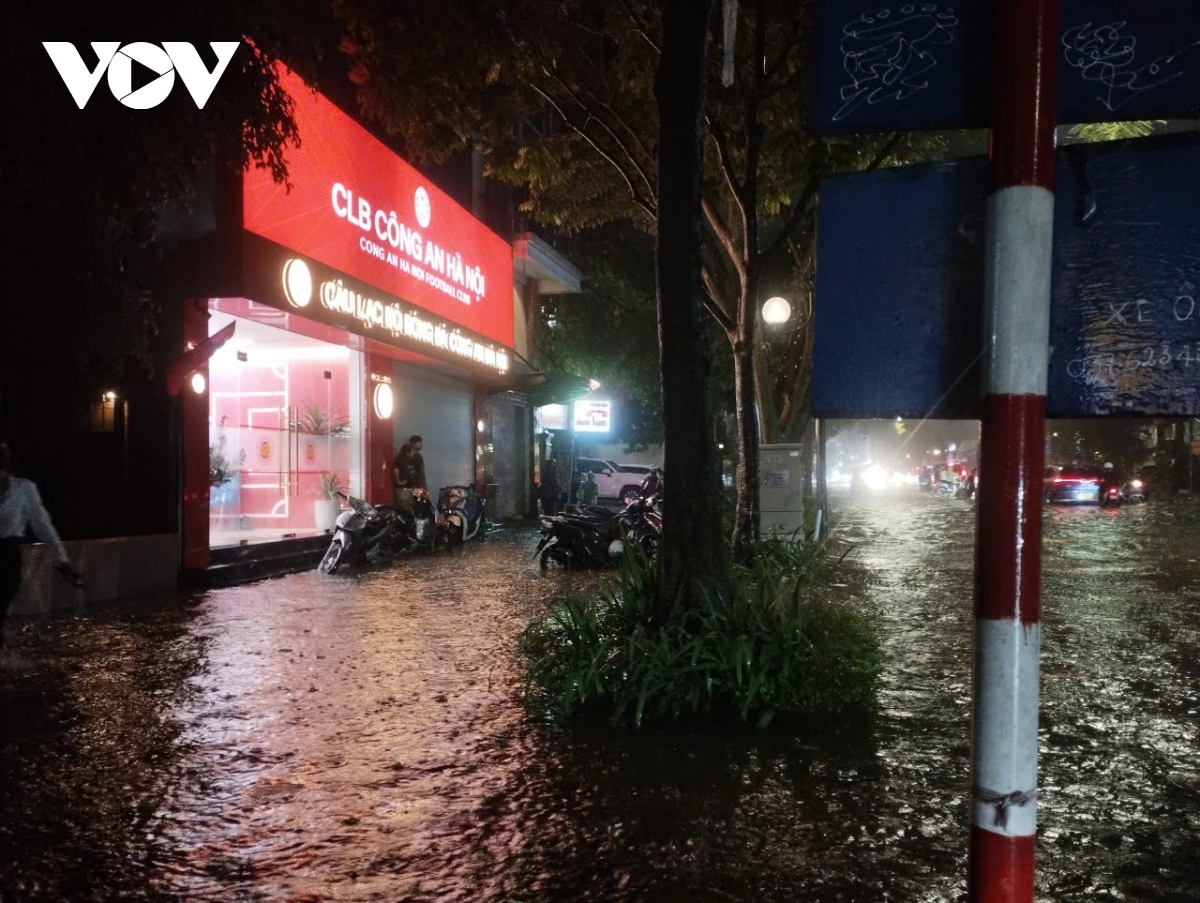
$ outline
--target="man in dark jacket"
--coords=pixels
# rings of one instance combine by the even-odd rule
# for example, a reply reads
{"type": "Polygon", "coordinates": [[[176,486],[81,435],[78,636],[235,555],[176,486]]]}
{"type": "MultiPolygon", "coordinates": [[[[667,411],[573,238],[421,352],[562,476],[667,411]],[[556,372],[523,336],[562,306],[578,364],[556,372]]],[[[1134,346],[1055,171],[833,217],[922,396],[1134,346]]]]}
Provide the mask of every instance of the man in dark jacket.
{"type": "Polygon", "coordinates": [[[420,489],[428,491],[426,480],[425,463],[422,453],[423,445],[423,438],[419,435],[414,435],[409,438],[408,443],[410,447],[410,465],[411,475],[409,489],[420,489]]]}

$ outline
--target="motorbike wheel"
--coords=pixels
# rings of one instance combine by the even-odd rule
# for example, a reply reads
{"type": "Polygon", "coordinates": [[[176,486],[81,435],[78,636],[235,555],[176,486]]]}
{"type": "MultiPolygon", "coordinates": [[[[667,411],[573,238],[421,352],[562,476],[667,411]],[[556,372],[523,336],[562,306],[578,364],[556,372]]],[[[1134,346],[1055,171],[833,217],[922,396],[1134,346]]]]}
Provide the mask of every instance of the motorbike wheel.
{"type": "Polygon", "coordinates": [[[341,561],[342,555],[344,550],[341,542],[332,542],[317,568],[320,574],[327,575],[331,575],[335,573],[341,561]]]}
{"type": "Polygon", "coordinates": [[[545,571],[549,569],[552,563],[567,569],[571,568],[570,558],[569,554],[556,546],[549,546],[541,552],[539,559],[539,565],[541,570],[545,571]]]}

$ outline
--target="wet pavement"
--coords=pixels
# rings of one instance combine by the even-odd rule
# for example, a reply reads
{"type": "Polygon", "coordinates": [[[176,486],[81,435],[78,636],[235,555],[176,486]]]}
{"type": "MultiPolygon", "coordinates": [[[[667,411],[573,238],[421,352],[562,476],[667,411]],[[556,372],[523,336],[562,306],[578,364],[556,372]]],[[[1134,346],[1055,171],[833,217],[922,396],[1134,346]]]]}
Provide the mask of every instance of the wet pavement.
{"type": "MultiPolygon", "coordinates": [[[[521,706],[514,636],[553,597],[592,586],[590,576],[539,573],[531,563],[535,532],[508,529],[460,552],[331,579],[305,573],[174,602],[113,609],[26,627],[0,669],[0,900],[470,901],[505,903],[588,901],[946,901],[962,899],[968,754],[973,505],[914,493],[836,499],[836,530],[872,574],[869,603],[880,618],[888,659],[879,713],[850,723],[798,723],[759,732],[724,723],[647,734],[566,733],[531,718],[521,706]]],[[[1119,511],[1050,509],[1046,531],[1039,899],[1196,901],[1200,888],[1200,503],[1155,503],[1119,511]]]]}

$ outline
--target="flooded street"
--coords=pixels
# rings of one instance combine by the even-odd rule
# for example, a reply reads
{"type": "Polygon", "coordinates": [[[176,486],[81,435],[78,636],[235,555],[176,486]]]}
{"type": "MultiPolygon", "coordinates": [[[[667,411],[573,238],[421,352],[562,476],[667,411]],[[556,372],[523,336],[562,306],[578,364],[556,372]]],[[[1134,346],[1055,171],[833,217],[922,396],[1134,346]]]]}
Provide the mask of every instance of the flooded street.
{"type": "MultiPolygon", "coordinates": [[[[950,901],[964,898],[974,504],[912,493],[835,499],[835,535],[856,545],[852,557],[867,568],[888,662],[879,713],[856,723],[788,725],[761,732],[724,723],[673,732],[568,734],[532,720],[520,704],[521,677],[513,651],[516,633],[554,597],[593,586],[595,577],[539,573],[531,559],[536,531],[504,530],[454,556],[424,557],[357,575],[299,574],[170,603],[110,610],[31,626],[10,636],[17,649],[0,671],[4,737],[0,751],[0,900],[470,901],[474,903],[566,903],[570,901],[950,901]]],[[[1050,509],[1047,516],[1043,614],[1039,899],[1058,901],[1196,901],[1200,890],[1200,503],[1153,503],[1123,510],[1050,509]]]]}

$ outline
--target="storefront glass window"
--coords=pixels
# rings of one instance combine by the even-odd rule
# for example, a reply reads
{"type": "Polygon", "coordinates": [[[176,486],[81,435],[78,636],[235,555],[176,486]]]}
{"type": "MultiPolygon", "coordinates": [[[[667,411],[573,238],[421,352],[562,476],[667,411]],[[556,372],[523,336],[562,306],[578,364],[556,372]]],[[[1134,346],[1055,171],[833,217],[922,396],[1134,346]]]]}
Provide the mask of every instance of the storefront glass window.
{"type": "Polygon", "coordinates": [[[317,535],[332,527],[338,511],[335,491],[362,495],[362,380],[362,353],[213,309],[209,325],[210,335],[237,320],[236,335],[209,360],[210,442],[210,543],[213,548],[317,535]]]}

